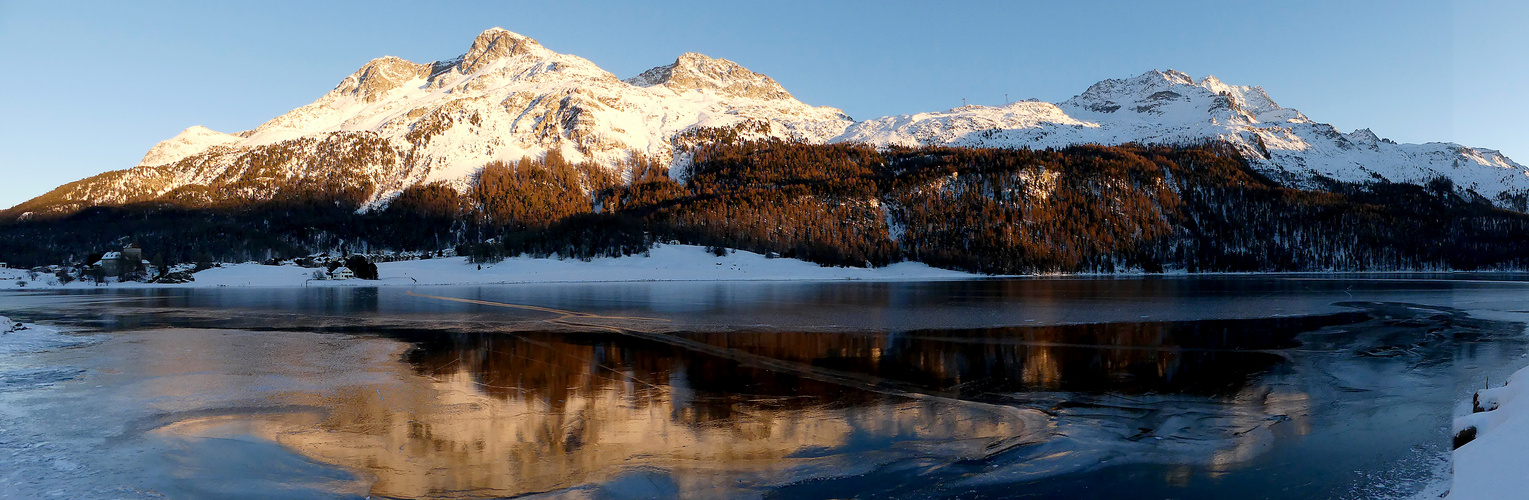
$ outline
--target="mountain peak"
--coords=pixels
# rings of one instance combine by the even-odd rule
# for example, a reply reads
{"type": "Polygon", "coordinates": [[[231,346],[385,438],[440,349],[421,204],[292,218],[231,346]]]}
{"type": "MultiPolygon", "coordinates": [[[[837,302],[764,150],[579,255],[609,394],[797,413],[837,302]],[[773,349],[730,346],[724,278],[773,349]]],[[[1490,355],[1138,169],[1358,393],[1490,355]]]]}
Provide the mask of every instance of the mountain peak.
{"type": "Polygon", "coordinates": [[[1360,128],[1348,134],[1344,134],[1347,139],[1354,143],[1369,146],[1373,146],[1383,141],[1368,128],[1360,128]]]}
{"type": "Polygon", "coordinates": [[[1169,69],[1165,71],[1160,71],[1153,69],[1137,77],[1136,81],[1150,82],[1152,83],[1165,82],[1171,85],[1173,84],[1194,85],[1194,79],[1187,74],[1173,69],[1169,69]]]}
{"type": "Polygon", "coordinates": [[[375,102],[380,99],[388,92],[416,78],[422,78],[429,75],[430,66],[426,64],[418,64],[393,56],[384,56],[370,61],[340,83],[334,91],[340,94],[353,96],[365,102],[375,102]]]}
{"type": "Polygon", "coordinates": [[[1213,76],[1206,76],[1197,82],[1192,76],[1179,71],[1170,69],[1165,71],[1151,70],[1131,79],[1108,79],[1092,85],[1083,93],[1065,102],[1068,106],[1094,112],[1112,113],[1123,108],[1140,112],[1157,112],[1170,101],[1211,99],[1210,108],[1228,111],[1233,120],[1306,120],[1298,111],[1281,108],[1259,87],[1228,85],[1213,76]]]}
{"type": "Polygon", "coordinates": [[[187,128],[175,136],[157,144],[148,151],[140,162],[139,166],[150,166],[168,164],[202,152],[212,147],[228,145],[241,141],[240,137],[215,131],[200,125],[195,125],[187,128]]]}
{"type": "Polygon", "coordinates": [[[1194,85],[1193,79],[1187,74],[1174,70],[1161,71],[1153,69],[1131,79],[1107,79],[1094,84],[1082,93],[1063,104],[1095,112],[1112,113],[1123,108],[1130,109],[1150,107],[1166,98],[1176,98],[1182,95],[1168,90],[1177,85],[1194,85]],[[1145,105],[1140,101],[1155,101],[1145,105]]]}
{"type": "Polygon", "coordinates": [[[696,52],[688,52],[679,56],[674,63],[650,69],[626,82],[641,87],[663,86],[676,92],[697,91],[716,93],[734,97],[746,97],[758,99],[792,99],[791,95],[775,81],[768,76],[751,71],[730,60],[710,57],[696,52]]]}
{"type": "Polygon", "coordinates": [[[708,64],[716,64],[741,69],[742,67],[731,61],[719,58],[713,58],[704,54],[696,52],[687,52],[680,55],[676,60],[676,64],[693,67],[708,64]]]}
{"type": "Polygon", "coordinates": [[[529,55],[545,49],[534,39],[502,28],[495,27],[484,31],[475,38],[470,48],[460,59],[460,66],[462,74],[469,74],[501,58],[522,55],[529,55]]]}

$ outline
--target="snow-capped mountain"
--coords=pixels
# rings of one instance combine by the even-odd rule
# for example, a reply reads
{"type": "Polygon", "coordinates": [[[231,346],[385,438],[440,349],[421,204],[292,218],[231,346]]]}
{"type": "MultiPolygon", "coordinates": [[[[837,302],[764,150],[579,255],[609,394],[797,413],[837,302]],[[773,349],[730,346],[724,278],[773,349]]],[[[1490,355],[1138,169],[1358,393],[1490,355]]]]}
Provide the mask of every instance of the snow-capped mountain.
{"type": "Polygon", "coordinates": [[[770,135],[819,141],[839,134],[851,121],[836,109],[810,107],[796,100],[774,81],[729,61],[691,53],[625,82],[582,58],[550,51],[531,39],[496,27],[479,35],[465,54],[444,62],[417,64],[389,56],[374,60],[341,82],[338,87],[318,100],[258,126],[241,145],[260,146],[325,132],[372,132],[386,139],[398,150],[411,153],[416,174],[430,180],[458,180],[489,160],[538,156],[556,147],[573,160],[611,161],[634,152],[661,157],[672,153],[668,141],[673,135],[696,126],[721,127],[757,119],[771,124],[770,135]]]}
{"type": "Polygon", "coordinates": [[[317,100],[244,132],[230,135],[195,126],[153,147],[138,166],[76,181],[7,212],[71,212],[87,206],[166,200],[202,203],[269,200],[279,195],[277,186],[300,190],[304,185],[358,194],[367,208],[382,205],[408,186],[440,181],[462,190],[486,162],[540,156],[556,149],[568,160],[597,162],[623,176],[624,161],[640,154],[681,166],[687,161],[688,131],[726,127],[747,137],[789,139],[808,143],[857,142],[878,145],[950,145],[984,147],[1052,147],[1081,144],[1230,142],[1271,178],[1306,187],[1316,175],[1346,181],[1426,182],[1439,177],[1451,178],[1459,191],[1472,190],[1502,205],[1529,192],[1529,170],[1494,151],[1443,143],[1397,144],[1363,130],[1345,134],[1276,103],[1259,88],[1228,85],[1208,76],[1198,82],[1183,73],[1152,71],[1128,80],[1104,80],[1062,104],[1028,101],[998,107],[968,106],[947,111],[879,118],[857,123],[835,108],[804,105],[773,80],[729,61],[690,52],[625,81],[580,57],[553,52],[525,36],[495,27],[477,36],[465,54],[442,62],[416,63],[390,56],[370,61],[317,100]]]}
{"type": "Polygon", "coordinates": [[[215,146],[227,146],[242,141],[240,136],[217,132],[202,126],[197,125],[186,129],[171,139],[160,142],[148,151],[138,166],[151,166],[171,163],[187,157],[201,153],[215,146]]]}
{"type": "Polygon", "coordinates": [[[1458,191],[1471,190],[1503,205],[1509,197],[1529,192],[1529,169],[1496,152],[1449,143],[1402,144],[1379,138],[1366,128],[1343,134],[1330,125],[1313,121],[1297,110],[1279,106],[1259,87],[1227,85],[1210,75],[1198,81],[1183,73],[1151,71],[1131,79],[1109,79],[1093,85],[1083,93],[1059,104],[1031,101],[1017,102],[1002,107],[967,106],[942,112],[886,117],[856,123],[834,141],[850,141],[884,145],[944,145],[978,147],[1055,147],[1088,143],[1113,145],[1131,142],[1151,144],[1188,144],[1218,139],[1232,144],[1263,173],[1293,186],[1309,186],[1316,175],[1348,182],[1385,181],[1422,184],[1441,177],[1451,179],[1458,191]]]}
{"type": "Polygon", "coordinates": [[[539,157],[555,149],[572,161],[590,160],[615,169],[635,154],[666,160],[675,158],[674,139],[691,129],[735,127],[747,137],[772,137],[820,143],[838,135],[853,122],[838,109],[804,105],[773,80],[730,61],[691,53],[625,81],[580,57],[552,52],[526,36],[495,27],[480,34],[462,56],[432,63],[415,63],[391,56],[370,61],[316,101],[286,113],[243,133],[225,134],[195,126],[153,147],[137,168],[108,173],[73,183],[17,207],[24,210],[71,211],[88,205],[108,205],[165,199],[212,201],[231,197],[257,201],[272,196],[260,186],[299,184],[318,179],[368,191],[368,205],[379,204],[410,185],[442,181],[462,189],[476,171],[489,161],[539,157]]]}

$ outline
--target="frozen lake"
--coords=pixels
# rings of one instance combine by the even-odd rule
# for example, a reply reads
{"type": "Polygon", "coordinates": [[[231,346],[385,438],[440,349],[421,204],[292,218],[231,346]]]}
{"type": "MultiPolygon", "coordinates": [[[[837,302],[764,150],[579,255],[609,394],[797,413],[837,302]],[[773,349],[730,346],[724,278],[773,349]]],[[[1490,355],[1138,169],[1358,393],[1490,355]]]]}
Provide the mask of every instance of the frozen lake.
{"type": "Polygon", "coordinates": [[[1525,365],[1529,288],[1519,275],[1385,275],[972,280],[931,282],[624,283],[360,288],[141,289],[0,294],[0,316],[65,327],[63,335],[32,330],[0,336],[0,497],[151,498],[509,497],[1055,498],[1405,498],[1448,472],[1449,421],[1470,392],[1525,365]]]}

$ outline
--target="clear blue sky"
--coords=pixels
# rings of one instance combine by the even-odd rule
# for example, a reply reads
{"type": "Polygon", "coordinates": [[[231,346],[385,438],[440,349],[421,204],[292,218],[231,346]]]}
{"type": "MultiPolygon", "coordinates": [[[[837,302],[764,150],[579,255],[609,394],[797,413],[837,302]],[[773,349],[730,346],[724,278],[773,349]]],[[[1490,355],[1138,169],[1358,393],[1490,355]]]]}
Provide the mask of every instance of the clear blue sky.
{"type": "Polygon", "coordinates": [[[93,2],[0,0],[0,57],[9,68],[0,80],[0,206],[11,206],[67,182],[136,164],[150,146],[196,124],[227,132],[242,131],[319,97],[368,60],[390,54],[422,63],[462,54],[477,33],[495,25],[533,37],[552,50],[584,57],[623,78],[691,51],[724,57],[771,76],[806,103],[839,107],[857,119],[951,108],[961,103],[1002,104],[1005,92],[1014,99],[1066,100],[1100,79],[1134,76],[1150,69],[1179,69],[1198,78],[1211,73],[1231,84],[1262,85],[1277,102],[1345,130],[1363,127],[1402,142],[1450,141],[1498,149],[1529,164],[1529,41],[1529,6],[1520,1],[1104,2],[835,2],[829,1],[681,2],[281,2],[93,2]]]}

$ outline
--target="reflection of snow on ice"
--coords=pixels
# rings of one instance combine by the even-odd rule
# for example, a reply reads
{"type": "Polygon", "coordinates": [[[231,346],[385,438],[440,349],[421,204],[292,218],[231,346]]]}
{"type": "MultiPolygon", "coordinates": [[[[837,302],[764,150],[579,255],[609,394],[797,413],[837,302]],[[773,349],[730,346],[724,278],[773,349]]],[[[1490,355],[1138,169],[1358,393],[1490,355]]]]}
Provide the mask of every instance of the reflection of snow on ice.
{"type": "Polygon", "coordinates": [[[1426,447],[1419,447],[1418,453],[1405,457],[1389,470],[1363,472],[1363,486],[1358,486],[1349,492],[1349,498],[1424,500],[1437,500],[1449,492],[1449,481],[1439,479],[1449,477],[1451,465],[1446,443],[1434,443],[1426,447]]]}
{"type": "MultiPolygon", "coordinates": [[[[346,473],[295,453],[295,439],[306,437],[343,451],[357,448],[353,439],[333,439],[331,432],[293,432],[292,427],[315,430],[313,408],[345,400],[386,415],[402,431],[381,434],[405,440],[414,423],[433,423],[434,439],[454,430],[475,437],[469,409],[482,408],[484,422],[538,408],[539,399],[516,408],[477,392],[482,383],[466,373],[425,378],[391,368],[398,360],[397,343],[334,335],[256,333],[215,330],[138,330],[124,336],[77,337],[35,327],[0,337],[0,369],[0,496],[37,497],[56,491],[65,497],[224,496],[232,492],[270,491],[271,482],[306,477],[331,484],[301,487],[332,493],[366,486],[346,473]],[[428,400],[433,388],[470,399],[440,405],[434,422],[407,402],[428,400]],[[237,469],[251,462],[286,471],[263,479],[242,477],[237,469]],[[63,350],[81,344],[102,344],[102,348],[63,350]],[[283,403],[272,395],[299,395],[283,403]],[[67,413],[71,419],[38,418],[67,413]],[[167,478],[184,473],[173,486],[167,478]]],[[[1021,393],[1004,403],[1049,410],[1040,425],[1045,441],[1028,441],[972,461],[969,443],[933,439],[902,441],[895,453],[855,452],[827,461],[806,451],[790,456],[804,465],[741,481],[729,491],[744,494],[764,488],[851,476],[896,478],[937,477],[929,466],[955,458],[979,464],[938,487],[980,488],[1128,464],[1170,464],[1168,484],[1189,483],[1194,473],[1236,473],[1287,436],[1331,436],[1335,419],[1359,433],[1388,433],[1439,413],[1431,404],[1395,405],[1395,401],[1432,403],[1416,395],[1453,391],[1455,371],[1441,371],[1439,360],[1457,360],[1460,345],[1470,345],[1473,363],[1518,356],[1521,332],[1478,323],[1451,310],[1376,304],[1366,306],[1386,313],[1369,325],[1332,328],[1308,334],[1303,349],[1284,367],[1234,391],[1203,395],[1171,393],[1021,393]]],[[[565,496],[614,497],[621,491],[660,496],[679,491],[717,491],[712,477],[639,467],[556,492],[565,496]]],[[[1347,498],[1393,498],[1420,487],[1427,471],[1449,473],[1446,450],[1420,447],[1401,464],[1359,471],[1363,485],[1349,486],[1347,498]]],[[[936,431],[967,416],[920,402],[912,407],[936,431]]],[[[637,393],[628,374],[623,390],[583,399],[618,416],[628,409],[619,395],[637,393]]],[[[683,410],[700,397],[686,377],[669,383],[671,404],[683,410]]],[[[673,428],[671,439],[685,431],[662,410],[653,421],[673,428]]],[[[653,441],[646,429],[620,434],[639,443],[653,441]]],[[[817,416],[803,420],[821,430],[823,422],[860,420],[817,416]]],[[[1438,498],[1438,483],[1415,498],[1438,498]]],[[[433,465],[414,456],[402,456],[429,471],[433,465]]],[[[641,423],[640,419],[608,418],[612,422],[641,423]]]]}
{"type": "MultiPolygon", "coordinates": [[[[1519,355],[1523,336],[1520,326],[1489,321],[1445,307],[1417,307],[1378,303],[1350,303],[1370,311],[1376,319],[1364,324],[1323,329],[1303,335],[1304,353],[1277,373],[1265,374],[1230,398],[1197,398],[1190,395],[1092,395],[1059,393],[1026,395],[1021,405],[1052,408],[1057,414],[1057,439],[1022,450],[960,480],[960,486],[979,487],[1030,481],[1058,474],[1084,472],[1125,464],[1182,464],[1214,473],[1234,471],[1270,451],[1282,436],[1322,435],[1341,440],[1348,437],[1332,434],[1336,424],[1349,433],[1420,431],[1416,423],[1436,420],[1439,406],[1394,403],[1403,400],[1427,403],[1453,391],[1466,380],[1452,378],[1477,367],[1448,368],[1448,360],[1458,360],[1460,345],[1471,345],[1471,354],[1479,360],[1519,355]],[[1392,345],[1400,355],[1381,357],[1368,354],[1392,345]]],[[[1344,498],[1438,498],[1449,489],[1449,456],[1447,438],[1431,440],[1397,454],[1398,460],[1376,469],[1359,461],[1353,471],[1360,477],[1348,487],[1344,498]]],[[[1493,391],[1483,391],[1483,405],[1490,406],[1497,398],[1493,391]]],[[[1498,460],[1521,469],[1522,461],[1498,460]]],[[[1510,448],[1521,456],[1524,445],[1510,448]]],[[[1455,468],[1461,467],[1457,451],[1455,468]]]]}
{"type": "Polygon", "coordinates": [[[4,316],[0,316],[0,335],[0,356],[8,356],[20,354],[50,351],[83,345],[90,343],[89,339],[64,334],[54,328],[32,324],[25,325],[15,322],[4,316]]]}
{"type": "MultiPolygon", "coordinates": [[[[39,365],[32,355],[92,344],[91,340],[62,333],[54,328],[32,324],[22,325],[4,317],[0,318],[0,344],[0,496],[22,498],[58,497],[65,498],[139,497],[129,490],[103,487],[93,479],[99,472],[81,464],[79,458],[91,456],[91,446],[103,436],[90,436],[88,431],[77,434],[59,434],[41,431],[47,423],[39,423],[35,415],[27,415],[24,410],[35,401],[57,397],[48,390],[58,384],[85,377],[87,370],[78,367],[39,365]]],[[[61,420],[78,419],[79,415],[61,413],[48,416],[61,420]]]]}
{"type": "Polygon", "coordinates": [[[80,368],[49,366],[40,367],[23,365],[17,358],[23,354],[44,352],[90,344],[88,339],[64,334],[54,328],[35,325],[25,325],[0,315],[0,339],[0,391],[18,390],[68,381],[79,377],[86,371],[80,368]]]}
{"type": "Polygon", "coordinates": [[[989,469],[959,481],[969,486],[1023,482],[1061,474],[1087,471],[1114,465],[1138,463],[1195,464],[1214,470],[1228,470],[1256,457],[1273,445],[1275,426],[1301,433],[1307,424],[1302,416],[1307,412],[1305,395],[1272,391],[1266,386],[1250,386],[1227,402],[1184,395],[1096,395],[1059,393],[1054,396],[1067,401],[1075,407],[1060,411],[1056,420],[1055,439],[1003,458],[989,469]]]}
{"type": "Polygon", "coordinates": [[[386,382],[387,377],[367,368],[396,356],[391,343],[364,342],[311,334],[258,335],[240,332],[175,330],[136,334],[129,340],[114,336],[78,337],[30,324],[28,329],[0,336],[0,452],[0,498],[220,498],[244,496],[283,498],[324,498],[361,495],[356,479],[349,473],[288,452],[275,443],[234,433],[191,438],[148,432],[182,420],[205,418],[208,410],[253,413],[287,410],[262,407],[265,396],[278,391],[323,392],[327,386],[386,382]],[[234,363],[238,369],[202,371],[215,362],[234,363]],[[333,377],[311,376],[331,366],[333,377]]]}
{"type": "Polygon", "coordinates": [[[37,368],[0,371],[0,391],[19,390],[39,386],[44,386],[75,379],[86,372],[82,369],[67,367],[59,368],[37,368]]]}
{"type": "Polygon", "coordinates": [[[0,391],[20,390],[31,387],[44,386],[75,379],[83,374],[84,370],[71,367],[39,367],[23,365],[17,357],[23,354],[45,352],[88,344],[89,340],[60,333],[57,329],[35,325],[25,325],[0,315],[0,391]]]}

